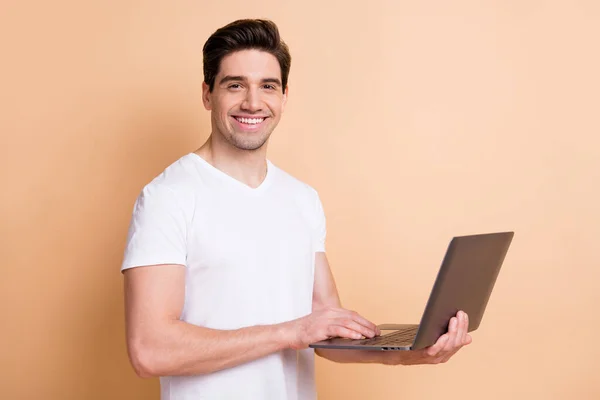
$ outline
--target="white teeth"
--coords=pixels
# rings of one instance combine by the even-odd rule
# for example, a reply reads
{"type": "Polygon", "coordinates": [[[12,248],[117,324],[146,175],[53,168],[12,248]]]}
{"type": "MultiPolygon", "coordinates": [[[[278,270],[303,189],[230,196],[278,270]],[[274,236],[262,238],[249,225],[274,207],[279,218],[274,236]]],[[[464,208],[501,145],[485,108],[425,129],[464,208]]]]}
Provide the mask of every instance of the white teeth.
{"type": "Polygon", "coordinates": [[[258,124],[264,121],[264,118],[244,118],[236,117],[236,121],[237,120],[240,122],[247,124],[258,124]]]}

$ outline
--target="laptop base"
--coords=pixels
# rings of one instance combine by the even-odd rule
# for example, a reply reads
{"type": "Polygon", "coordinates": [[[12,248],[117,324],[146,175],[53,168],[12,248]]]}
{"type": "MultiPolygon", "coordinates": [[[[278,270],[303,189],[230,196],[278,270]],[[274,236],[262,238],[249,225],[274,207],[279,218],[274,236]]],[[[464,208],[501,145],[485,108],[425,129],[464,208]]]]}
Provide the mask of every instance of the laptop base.
{"type": "Polygon", "coordinates": [[[386,324],[378,326],[383,335],[373,338],[353,339],[337,338],[333,338],[321,341],[310,345],[311,348],[347,349],[379,351],[406,351],[411,350],[419,325],[415,324],[386,324]],[[385,333],[390,329],[392,332],[385,333]]]}

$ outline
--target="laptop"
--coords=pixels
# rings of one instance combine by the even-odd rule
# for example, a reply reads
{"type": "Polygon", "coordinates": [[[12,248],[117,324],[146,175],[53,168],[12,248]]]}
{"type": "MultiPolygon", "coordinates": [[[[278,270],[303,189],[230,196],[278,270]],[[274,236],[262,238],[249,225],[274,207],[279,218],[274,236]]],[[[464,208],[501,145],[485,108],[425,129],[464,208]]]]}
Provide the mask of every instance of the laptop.
{"type": "Polygon", "coordinates": [[[331,338],[311,344],[311,348],[353,349],[390,351],[399,350],[417,350],[433,345],[439,337],[448,331],[449,321],[461,309],[469,315],[469,332],[476,330],[479,326],[498,275],[513,238],[515,232],[499,232],[453,237],[449,244],[419,324],[386,324],[378,326],[382,335],[372,338],[355,339],[331,338]]]}

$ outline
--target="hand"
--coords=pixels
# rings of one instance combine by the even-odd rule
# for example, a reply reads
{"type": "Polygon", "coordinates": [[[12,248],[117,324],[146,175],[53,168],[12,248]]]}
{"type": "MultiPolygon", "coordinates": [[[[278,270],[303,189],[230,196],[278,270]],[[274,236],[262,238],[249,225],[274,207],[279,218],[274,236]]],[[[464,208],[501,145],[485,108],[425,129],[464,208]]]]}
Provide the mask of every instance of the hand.
{"type": "Polygon", "coordinates": [[[434,345],[423,349],[411,351],[401,351],[384,353],[384,364],[395,365],[437,364],[446,362],[463,347],[471,343],[472,339],[468,332],[468,315],[462,311],[459,311],[456,316],[450,319],[448,332],[438,338],[434,345]]]}
{"type": "Polygon", "coordinates": [[[314,312],[304,317],[284,323],[289,347],[293,349],[300,349],[307,348],[309,344],[334,337],[338,337],[352,339],[370,338],[382,334],[376,325],[362,317],[356,312],[344,309],[331,307],[325,307],[314,312]]]}

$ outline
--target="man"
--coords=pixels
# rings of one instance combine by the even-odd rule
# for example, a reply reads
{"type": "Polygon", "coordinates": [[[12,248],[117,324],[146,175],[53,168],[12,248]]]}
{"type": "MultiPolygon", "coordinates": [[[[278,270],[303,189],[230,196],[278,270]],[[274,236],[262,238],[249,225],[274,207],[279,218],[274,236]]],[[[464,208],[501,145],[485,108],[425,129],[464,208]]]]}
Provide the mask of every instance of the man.
{"type": "MultiPolygon", "coordinates": [[[[204,107],[211,112],[212,134],[201,148],[180,158],[144,187],[135,204],[122,267],[125,277],[126,318],[128,352],[135,371],[142,377],[161,377],[161,399],[316,399],[314,379],[314,351],[307,345],[334,336],[349,338],[372,337],[381,333],[376,325],[354,312],[342,308],[325,252],[326,229],[324,213],[317,191],[276,167],[266,157],[268,139],[280,120],[288,95],[287,81],[292,59],[274,23],[263,20],[240,20],[217,30],[204,45],[204,107]]],[[[407,352],[376,352],[320,349],[316,354],[337,362],[364,362],[394,365],[444,362],[472,339],[467,333],[466,315],[460,311],[451,321],[449,331],[430,348],[407,352]]]]}

